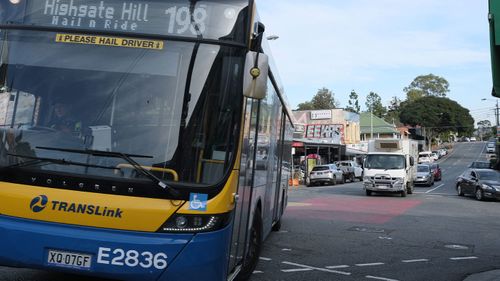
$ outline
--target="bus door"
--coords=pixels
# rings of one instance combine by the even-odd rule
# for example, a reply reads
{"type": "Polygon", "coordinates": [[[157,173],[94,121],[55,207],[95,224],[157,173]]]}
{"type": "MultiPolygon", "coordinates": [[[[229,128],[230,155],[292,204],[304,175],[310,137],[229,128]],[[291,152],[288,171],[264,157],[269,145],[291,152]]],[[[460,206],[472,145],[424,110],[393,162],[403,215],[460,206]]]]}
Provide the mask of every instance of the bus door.
{"type": "Polygon", "coordinates": [[[239,181],[237,193],[237,199],[235,207],[233,230],[229,262],[229,271],[234,270],[237,265],[240,264],[245,256],[245,250],[249,220],[251,202],[251,198],[255,167],[255,153],[257,146],[255,141],[257,134],[256,127],[259,105],[259,101],[247,98],[244,119],[245,121],[243,129],[243,141],[241,145],[241,159],[239,177],[239,181]]]}
{"type": "Polygon", "coordinates": [[[283,176],[283,170],[286,163],[284,156],[284,133],[286,118],[282,113],[279,120],[279,124],[277,142],[278,144],[276,153],[278,161],[277,166],[278,171],[277,174],[276,184],[274,188],[276,189],[275,194],[274,200],[273,204],[274,206],[273,219],[278,220],[281,214],[282,209],[281,206],[282,193],[281,191],[288,187],[287,182],[288,178],[283,176]]]}

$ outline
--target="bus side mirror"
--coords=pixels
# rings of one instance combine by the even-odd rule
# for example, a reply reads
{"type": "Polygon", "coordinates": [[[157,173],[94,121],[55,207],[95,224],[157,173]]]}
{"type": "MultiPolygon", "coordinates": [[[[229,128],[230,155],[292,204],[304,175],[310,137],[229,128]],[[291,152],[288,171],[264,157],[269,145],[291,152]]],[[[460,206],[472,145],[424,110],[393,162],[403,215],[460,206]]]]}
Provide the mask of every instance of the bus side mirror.
{"type": "Polygon", "coordinates": [[[243,96],[256,99],[262,99],[266,96],[268,75],[269,69],[268,56],[262,53],[255,52],[249,51],[246,56],[245,67],[244,71],[243,92],[243,96]]]}

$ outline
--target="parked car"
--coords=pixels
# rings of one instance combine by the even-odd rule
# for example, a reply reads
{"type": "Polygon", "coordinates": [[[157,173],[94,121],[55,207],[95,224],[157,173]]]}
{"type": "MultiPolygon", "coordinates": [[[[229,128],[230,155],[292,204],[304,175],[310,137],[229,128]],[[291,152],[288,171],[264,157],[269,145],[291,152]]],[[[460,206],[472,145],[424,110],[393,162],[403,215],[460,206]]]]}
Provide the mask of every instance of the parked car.
{"type": "Polygon", "coordinates": [[[488,142],[487,144],[486,151],[487,149],[487,153],[495,153],[496,147],[496,142],[488,142]]]}
{"type": "Polygon", "coordinates": [[[311,186],[317,184],[322,185],[325,183],[334,185],[338,183],[342,183],[345,182],[345,177],[344,179],[342,170],[338,168],[335,164],[329,164],[325,165],[318,165],[313,168],[310,173],[309,178],[309,182],[306,186],[311,186]]]}
{"type": "Polygon", "coordinates": [[[431,152],[436,155],[437,159],[434,160],[437,160],[439,159],[442,158],[442,156],[443,156],[439,150],[435,150],[431,152]]]}
{"type": "Polygon", "coordinates": [[[415,185],[423,185],[430,186],[434,184],[434,175],[431,169],[431,165],[427,164],[418,164],[417,167],[417,176],[414,182],[415,185]]]}
{"type": "Polygon", "coordinates": [[[500,172],[492,169],[470,169],[465,172],[457,178],[456,185],[456,191],[459,196],[470,195],[474,195],[477,200],[484,200],[485,198],[500,199],[500,172]]]}
{"type": "Polygon", "coordinates": [[[260,154],[256,155],[256,169],[259,170],[267,170],[268,164],[268,159],[267,154],[260,154]]]}
{"type": "Polygon", "coordinates": [[[446,148],[442,148],[438,150],[440,154],[442,157],[446,156],[448,152],[446,148]]]}
{"type": "Polygon", "coordinates": [[[442,171],[439,165],[439,164],[434,163],[430,165],[431,170],[434,176],[435,181],[441,181],[442,177],[442,171]]]}
{"type": "Polygon", "coordinates": [[[424,151],[419,153],[418,162],[419,164],[424,163],[431,163],[433,162],[432,153],[431,151],[424,151]]]}
{"type": "Polygon", "coordinates": [[[431,157],[433,161],[433,162],[439,160],[440,157],[439,157],[438,153],[434,152],[431,153],[431,157]]]}
{"type": "Polygon", "coordinates": [[[476,137],[471,137],[470,140],[470,142],[474,142],[477,141],[476,137]]]}
{"type": "Polygon", "coordinates": [[[364,179],[363,178],[363,168],[360,167],[356,162],[351,160],[352,161],[339,161],[334,163],[343,171],[343,175],[344,177],[354,183],[354,179],[357,178],[360,180],[364,179]]]}

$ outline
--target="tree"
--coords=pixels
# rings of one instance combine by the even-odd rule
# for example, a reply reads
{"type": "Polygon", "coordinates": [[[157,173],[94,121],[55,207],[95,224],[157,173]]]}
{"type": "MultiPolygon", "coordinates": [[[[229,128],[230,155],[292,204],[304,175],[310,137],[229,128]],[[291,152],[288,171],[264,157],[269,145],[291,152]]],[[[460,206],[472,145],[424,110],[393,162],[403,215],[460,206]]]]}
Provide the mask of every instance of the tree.
{"type": "Polygon", "coordinates": [[[315,109],[312,102],[310,101],[306,101],[308,102],[305,102],[298,104],[298,110],[311,110],[315,109]]]}
{"type": "Polygon", "coordinates": [[[400,110],[402,105],[402,102],[398,97],[394,96],[391,100],[388,107],[387,113],[384,118],[386,122],[391,123],[393,123],[399,126],[401,123],[399,119],[400,110]]]}
{"type": "MultiPolygon", "coordinates": [[[[492,125],[490,121],[488,120],[482,120],[477,123],[478,129],[478,131],[481,137],[481,139],[487,139],[491,137],[492,137],[492,125]]],[[[496,131],[496,128],[495,129],[496,131]]]]}
{"type": "Polygon", "coordinates": [[[314,110],[333,109],[338,107],[339,103],[335,100],[334,95],[330,90],[324,87],[320,89],[319,89],[317,93],[312,99],[313,100],[302,103],[298,105],[298,110],[314,110]]]}
{"type": "Polygon", "coordinates": [[[367,97],[366,100],[365,104],[368,112],[372,112],[372,114],[381,118],[386,114],[387,110],[383,105],[381,101],[381,97],[376,93],[374,92],[370,92],[367,97]]]}
{"type": "Polygon", "coordinates": [[[359,97],[357,93],[353,90],[352,90],[349,96],[348,106],[345,109],[352,112],[356,113],[360,113],[360,107],[358,99],[359,97]]]}
{"type": "Polygon", "coordinates": [[[491,121],[487,120],[483,120],[481,121],[480,121],[477,123],[478,127],[491,127],[492,125],[491,126],[491,121]]]}
{"type": "Polygon", "coordinates": [[[413,126],[420,126],[424,127],[428,137],[430,140],[437,134],[451,131],[455,131],[463,135],[470,135],[474,129],[474,120],[467,109],[461,106],[456,102],[444,97],[426,96],[415,101],[406,103],[402,106],[400,114],[400,121],[405,124],[413,126]]]}
{"type": "Polygon", "coordinates": [[[408,87],[406,87],[402,90],[407,94],[407,98],[410,102],[420,98],[428,96],[445,97],[449,90],[449,84],[447,80],[441,77],[431,74],[426,75],[421,75],[415,78],[408,87]]]}

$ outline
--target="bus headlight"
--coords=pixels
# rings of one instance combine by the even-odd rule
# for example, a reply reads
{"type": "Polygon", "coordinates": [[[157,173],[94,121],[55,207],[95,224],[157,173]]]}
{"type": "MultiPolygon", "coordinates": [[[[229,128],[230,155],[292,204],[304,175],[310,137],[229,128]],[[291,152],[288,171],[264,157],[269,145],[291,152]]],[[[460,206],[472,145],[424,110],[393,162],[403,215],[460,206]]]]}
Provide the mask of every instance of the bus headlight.
{"type": "Polygon", "coordinates": [[[175,214],[170,217],[160,228],[157,232],[165,232],[188,233],[195,233],[213,231],[218,230],[224,227],[229,223],[230,219],[230,213],[225,214],[207,215],[191,215],[175,214]]]}

